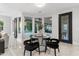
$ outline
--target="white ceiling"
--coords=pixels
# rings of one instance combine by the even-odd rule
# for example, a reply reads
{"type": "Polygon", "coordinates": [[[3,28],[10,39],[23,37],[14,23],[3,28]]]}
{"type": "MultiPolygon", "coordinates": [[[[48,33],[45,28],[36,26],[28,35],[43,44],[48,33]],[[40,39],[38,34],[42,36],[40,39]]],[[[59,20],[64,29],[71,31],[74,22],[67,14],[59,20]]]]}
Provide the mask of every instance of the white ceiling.
{"type": "MultiPolygon", "coordinates": [[[[70,8],[72,8],[76,6],[79,6],[79,4],[77,3],[47,3],[44,7],[40,8],[34,5],[34,3],[2,3],[4,4],[0,4],[0,10],[1,8],[5,8],[5,11],[8,7],[8,10],[13,10],[20,11],[24,13],[35,14],[50,14],[58,11],[63,10],[70,8]]],[[[2,10],[3,10],[4,9],[2,9],[2,10]]]]}

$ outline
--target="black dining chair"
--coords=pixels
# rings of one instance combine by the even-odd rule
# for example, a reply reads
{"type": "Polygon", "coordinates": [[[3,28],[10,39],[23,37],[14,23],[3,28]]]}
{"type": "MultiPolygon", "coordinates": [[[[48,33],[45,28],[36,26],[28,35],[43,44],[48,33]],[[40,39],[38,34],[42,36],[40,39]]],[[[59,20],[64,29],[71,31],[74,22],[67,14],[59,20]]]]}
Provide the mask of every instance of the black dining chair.
{"type": "Polygon", "coordinates": [[[26,49],[28,51],[30,51],[30,56],[32,56],[32,51],[33,51],[38,48],[39,52],[40,55],[40,49],[39,45],[38,38],[32,38],[29,40],[25,40],[24,43],[24,55],[25,57],[25,53],[26,49]]]}
{"type": "Polygon", "coordinates": [[[54,53],[56,57],[56,50],[57,48],[59,52],[60,51],[59,48],[59,40],[58,39],[54,39],[53,37],[53,39],[47,38],[46,41],[45,51],[46,53],[47,47],[55,49],[54,50],[54,53]]]}

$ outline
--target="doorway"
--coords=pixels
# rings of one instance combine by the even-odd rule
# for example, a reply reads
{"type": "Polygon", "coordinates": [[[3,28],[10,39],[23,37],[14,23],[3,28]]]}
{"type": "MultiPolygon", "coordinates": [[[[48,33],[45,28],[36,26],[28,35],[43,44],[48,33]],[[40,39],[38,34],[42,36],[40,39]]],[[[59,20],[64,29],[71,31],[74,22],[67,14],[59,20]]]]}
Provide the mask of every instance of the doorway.
{"type": "Polygon", "coordinates": [[[59,14],[59,40],[63,42],[72,44],[72,12],[67,12],[69,13],[59,14]]]}

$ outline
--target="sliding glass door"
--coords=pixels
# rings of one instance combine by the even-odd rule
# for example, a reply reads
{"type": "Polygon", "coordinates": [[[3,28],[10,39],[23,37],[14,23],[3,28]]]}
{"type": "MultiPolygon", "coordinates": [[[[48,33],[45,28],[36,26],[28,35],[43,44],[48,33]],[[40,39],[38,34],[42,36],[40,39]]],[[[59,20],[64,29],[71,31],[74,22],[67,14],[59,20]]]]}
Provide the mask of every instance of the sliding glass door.
{"type": "Polygon", "coordinates": [[[67,15],[62,17],[61,18],[61,29],[62,39],[67,40],[68,40],[69,36],[69,33],[68,35],[69,31],[68,26],[69,28],[68,17],[70,16],[67,15]]]}
{"type": "Polygon", "coordinates": [[[72,13],[70,12],[68,13],[60,14],[59,17],[59,39],[64,42],[71,43],[72,43],[72,13]]]}

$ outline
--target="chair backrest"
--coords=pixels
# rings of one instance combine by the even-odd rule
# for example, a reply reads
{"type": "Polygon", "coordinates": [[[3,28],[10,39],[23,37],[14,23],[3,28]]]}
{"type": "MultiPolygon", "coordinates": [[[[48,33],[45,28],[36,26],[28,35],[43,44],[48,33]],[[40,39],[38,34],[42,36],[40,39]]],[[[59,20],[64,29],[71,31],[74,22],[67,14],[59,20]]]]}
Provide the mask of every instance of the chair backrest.
{"type": "Polygon", "coordinates": [[[30,41],[31,39],[31,43],[38,42],[38,38],[31,38],[30,41]]]}
{"type": "Polygon", "coordinates": [[[22,43],[25,45],[31,43],[31,40],[26,40],[22,43]]]}
{"type": "Polygon", "coordinates": [[[51,41],[50,40],[50,38],[43,38],[43,40],[45,40],[47,42],[51,41]]]}
{"type": "Polygon", "coordinates": [[[59,43],[59,40],[55,38],[51,38],[53,39],[50,39],[50,41],[54,41],[58,43],[59,43]]]}
{"type": "Polygon", "coordinates": [[[33,43],[38,42],[38,38],[30,38],[32,39],[26,40],[24,41],[24,45],[33,43]]]}

